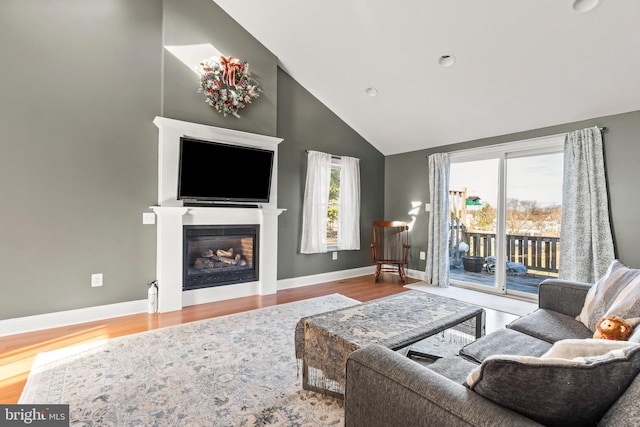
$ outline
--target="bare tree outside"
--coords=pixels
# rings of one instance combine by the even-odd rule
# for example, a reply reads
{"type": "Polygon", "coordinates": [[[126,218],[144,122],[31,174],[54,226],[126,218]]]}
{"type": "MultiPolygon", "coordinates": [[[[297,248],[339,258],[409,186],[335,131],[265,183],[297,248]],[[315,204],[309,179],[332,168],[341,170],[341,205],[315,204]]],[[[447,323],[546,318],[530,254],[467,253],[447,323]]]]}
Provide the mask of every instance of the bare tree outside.
{"type": "MultiPolygon", "coordinates": [[[[560,205],[541,207],[538,202],[529,200],[510,199],[507,201],[506,220],[506,229],[508,234],[520,235],[560,237],[560,225],[562,208],[560,205]]],[[[481,208],[467,212],[468,223],[467,228],[469,232],[486,232],[494,229],[497,218],[497,210],[488,203],[482,205],[481,208]]]]}
{"type": "Polygon", "coordinates": [[[506,221],[507,233],[517,235],[539,236],[560,237],[561,205],[542,207],[536,201],[511,198],[507,200],[506,221]]]}

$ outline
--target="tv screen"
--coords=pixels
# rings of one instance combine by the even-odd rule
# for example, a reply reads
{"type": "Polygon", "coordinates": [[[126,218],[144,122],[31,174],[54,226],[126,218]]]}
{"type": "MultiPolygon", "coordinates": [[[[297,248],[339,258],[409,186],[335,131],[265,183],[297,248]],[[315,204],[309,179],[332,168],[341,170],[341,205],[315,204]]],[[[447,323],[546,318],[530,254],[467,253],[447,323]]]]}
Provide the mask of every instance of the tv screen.
{"type": "Polygon", "coordinates": [[[199,140],[183,136],[180,141],[178,199],[182,200],[211,202],[212,201],[241,202],[269,202],[273,160],[274,152],[269,150],[199,140]]]}

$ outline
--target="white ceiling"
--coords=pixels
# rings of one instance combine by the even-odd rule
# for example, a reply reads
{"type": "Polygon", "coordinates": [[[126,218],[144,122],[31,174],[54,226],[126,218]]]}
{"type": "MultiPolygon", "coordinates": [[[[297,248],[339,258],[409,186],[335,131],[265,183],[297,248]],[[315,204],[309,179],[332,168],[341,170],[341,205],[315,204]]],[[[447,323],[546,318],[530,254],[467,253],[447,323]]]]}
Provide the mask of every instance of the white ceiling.
{"type": "Polygon", "coordinates": [[[388,155],[626,112],[640,110],[640,0],[603,0],[595,10],[580,14],[572,8],[573,0],[395,0],[306,0],[213,0],[277,57],[283,69],[383,154],[388,155]],[[452,55],[457,59],[453,67],[445,68],[437,64],[441,55],[452,55]],[[365,95],[365,89],[372,86],[380,92],[376,98],[365,95]]]}

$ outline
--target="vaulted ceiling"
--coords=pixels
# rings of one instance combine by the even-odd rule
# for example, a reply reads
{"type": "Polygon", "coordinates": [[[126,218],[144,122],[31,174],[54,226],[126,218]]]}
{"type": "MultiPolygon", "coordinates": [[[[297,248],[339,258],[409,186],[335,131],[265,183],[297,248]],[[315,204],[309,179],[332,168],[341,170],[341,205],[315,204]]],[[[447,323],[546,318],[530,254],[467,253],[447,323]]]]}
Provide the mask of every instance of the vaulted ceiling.
{"type": "Polygon", "coordinates": [[[336,0],[310,1],[288,0],[213,0],[276,56],[284,70],[382,153],[389,155],[626,112],[640,110],[640,0],[409,0],[336,0]],[[588,12],[580,9],[591,5],[598,6],[588,12]],[[439,63],[453,60],[453,65],[447,67],[439,63]],[[370,95],[374,88],[378,96],[370,95]]]}

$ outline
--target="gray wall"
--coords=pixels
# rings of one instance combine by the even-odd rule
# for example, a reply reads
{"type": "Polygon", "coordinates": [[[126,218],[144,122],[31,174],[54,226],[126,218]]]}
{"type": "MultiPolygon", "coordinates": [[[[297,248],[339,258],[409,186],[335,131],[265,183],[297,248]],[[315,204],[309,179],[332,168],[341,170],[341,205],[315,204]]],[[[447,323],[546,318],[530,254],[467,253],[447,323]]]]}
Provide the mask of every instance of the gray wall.
{"type": "Polygon", "coordinates": [[[251,75],[260,85],[261,93],[259,98],[239,112],[240,118],[229,116],[225,117],[206,104],[204,94],[196,92],[199,87],[199,76],[167,50],[164,55],[163,106],[163,116],[175,119],[272,136],[276,135],[277,97],[277,58],[261,44],[241,27],[211,0],[164,0],[164,46],[176,46],[209,43],[226,56],[231,56],[248,62],[251,75]]]}
{"type": "Polygon", "coordinates": [[[279,146],[278,206],[288,210],[279,216],[278,245],[278,279],[284,279],[372,265],[370,250],[371,221],[383,219],[384,201],[383,189],[385,169],[384,156],[283,71],[278,71],[278,136],[285,139],[279,146]],[[306,175],[306,150],[316,150],[338,155],[360,158],[361,186],[361,249],[357,251],[339,251],[337,260],[333,261],[330,253],[324,254],[301,254],[299,250],[301,230],[302,204],[306,175]]]}
{"type": "Polygon", "coordinates": [[[412,245],[412,256],[409,263],[410,268],[424,271],[426,261],[420,261],[417,255],[418,251],[426,251],[428,214],[424,210],[424,203],[429,201],[427,155],[437,152],[446,152],[475,147],[508,142],[562,133],[593,126],[605,126],[609,130],[603,134],[605,161],[609,191],[611,217],[617,256],[621,261],[634,268],[640,268],[640,252],[637,248],[637,243],[640,239],[640,228],[637,213],[640,208],[640,193],[637,189],[637,184],[640,180],[640,169],[637,164],[637,160],[640,156],[640,111],[604,117],[492,138],[478,140],[447,146],[401,154],[386,157],[385,192],[385,214],[387,218],[412,220],[412,216],[408,214],[412,201],[421,201],[421,206],[415,218],[415,226],[411,233],[412,245]]]}
{"type": "MultiPolygon", "coordinates": [[[[363,158],[363,217],[368,221],[382,214],[384,157],[287,76],[278,70],[277,58],[210,0],[30,0],[0,2],[0,173],[0,290],[0,320],[4,319],[142,299],[146,297],[146,284],[155,279],[156,227],[142,224],[141,214],[157,202],[157,129],[152,123],[155,115],[285,138],[281,151],[280,206],[289,209],[279,220],[281,231],[280,277],[291,277],[369,265],[368,251],[351,252],[334,262],[328,257],[297,255],[297,251],[302,182],[305,171],[302,153],[307,147],[363,158]],[[198,76],[163,47],[163,43],[170,46],[209,42],[222,52],[249,62],[252,75],[262,86],[261,97],[240,113],[242,118],[224,117],[207,105],[198,90],[198,76]],[[90,282],[91,273],[104,273],[104,287],[92,288],[90,282]],[[278,97],[286,99],[283,109],[279,106],[278,97]]],[[[365,224],[362,235],[369,234],[365,224]]]]}
{"type": "Polygon", "coordinates": [[[155,227],[142,226],[141,213],[155,201],[157,192],[157,130],[151,121],[160,111],[160,61],[162,8],[158,0],[31,0],[0,2],[0,193],[2,204],[0,211],[0,319],[140,299],[146,294],[146,284],[155,276],[155,227]],[[90,288],[91,273],[104,273],[104,287],[90,288]]]}
{"type": "MultiPolygon", "coordinates": [[[[277,66],[277,59],[210,0],[30,0],[0,2],[0,201],[0,320],[10,318],[141,299],[146,297],[146,284],[155,278],[155,226],[142,225],[141,214],[157,201],[157,130],[151,122],[156,115],[285,138],[280,146],[279,207],[288,210],[279,217],[278,279],[284,279],[372,265],[368,249],[371,221],[379,219],[414,219],[410,268],[425,269],[416,254],[426,248],[426,216],[421,205],[428,200],[426,155],[435,150],[426,150],[385,158],[277,66]],[[342,251],[334,262],[330,254],[304,255],[298,253],[307,148],[362,158],[362,238],[360,251],[342,251]],[[163,52],[163,41],[168,45],[211,43],[224,53],[249,61],[253,75],[264,87],[261,97],[241,113],[242,118],[223,117],[205,104],[203,95],[197,92],[198,76],[167,52],[163,52]],[[90,274],[104,273],[104,287],[90,288],[90,274]],[[421,202],[416,214],[412,215],[413,203],[421,202]]],[[[635,187],[640,171],[635,165],[640,149],[640,112],[626,114],[441,148],[454,149],[509,141],[562,132],[596,124],[609,127],[605,142],[617,250],[622,261],[640,267],[634,246],[637,239],[635,212],[640,205],[635,187]]]]}

